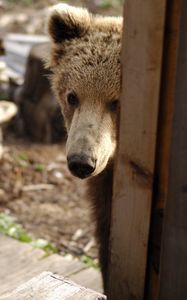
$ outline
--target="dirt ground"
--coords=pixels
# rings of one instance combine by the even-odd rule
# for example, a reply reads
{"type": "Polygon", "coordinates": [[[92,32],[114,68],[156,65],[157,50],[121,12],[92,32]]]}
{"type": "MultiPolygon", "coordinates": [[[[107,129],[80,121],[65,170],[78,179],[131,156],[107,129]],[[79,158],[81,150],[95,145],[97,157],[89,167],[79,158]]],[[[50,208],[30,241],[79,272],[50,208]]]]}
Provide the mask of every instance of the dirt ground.
{"type": "Polygon", "coordinates": [[[0,161],[0,212],[7,212],[16,217],[18,223],[22,224],[26,230],[36,238],[43,238],[53,243],[57,248],[60,253],[65,254],[69,253],[75,256],[85,255],[90,256],[94,259],[97,257],[97,248],[94,239],[94,223],[91,219],[91,209],[85,195],[85,181],[80,180],[73,177],[68,170],[66,165],[65,148],[63,144],[53,145],[33,144],[23,140],[19,141],[13,138],[5,143],[4,153],[3,157],[0,161]]]}
{"type": "MultiPolygon", "coordinates": [[[[97,259],[97,247],[94,237],[94,223],[91,217],[91,209],[85,194],[85,182],[77,179],[70,175],[66,165],[65,152],[65,148],[64,144],[49,145],[37,144],[30,142],[24,138],[18,139],[10,133],[6,131],[4,156],[0,161],[0,212],[7,212],[16,217],[18,223],[21,223],[28,232],[32,234],[34,238],[43,238],[53,243],[62,255],[69,253],[75,256],[87,255],[94,259],[97,259]]],[[[50,5],[59,2],[55,0],[40,0],[36,1],[32,0],[0,0],[0,39],[10,32],[37,34],[44,33],[44,26],[46,14],[46,8],[50,5]]],[[[122,0],[85,0],[86,1],[64,1],[71,4],[87,6],[90,11],[107,15],[117,15],[122,14],[122,0]]]]}
{"type": "Polygon", "coordinates": [[[48,6],[61,2],[66,3],[70,5],[81,6],[88,8],[90,12],[105,15],[122,15],[123,0],[69,0],[65,1],[53,0],[0,0],[0,38],[9,32],[14,32],[34,34],[44,34],[45,30],[45,25],[48,6]]]}

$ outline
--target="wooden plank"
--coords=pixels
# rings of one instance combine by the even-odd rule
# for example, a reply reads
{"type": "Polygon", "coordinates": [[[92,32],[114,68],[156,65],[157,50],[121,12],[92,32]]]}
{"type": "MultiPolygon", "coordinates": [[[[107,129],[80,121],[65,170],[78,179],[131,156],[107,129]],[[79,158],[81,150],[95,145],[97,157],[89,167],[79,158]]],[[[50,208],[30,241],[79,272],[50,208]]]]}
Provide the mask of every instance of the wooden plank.
{"type": "Polygon", "coordinates": [[[166,1],[160,0],[147,1],[145,0],[126,0],[125,5],[123,46],[122,57],[122,63],[123,81],[122,86],[121,109],[119,144],[114,183],[114,189],[112,213],[111,242],[111,259],[109,267],[110,272],[109,279],[109,299],[114,300],[143,299],[145,279],[149,230],[151,209],[152,189],[155,156],[157,125],[162,58],[165,12],[165,7],[166,1]]]}
{"type": "Polygon", "coordinates": [[[93,288],[100,292],[102,291],[102,283],[101,276],[99,271],[92,268],[88,268],[85,264],[77,260],[70,260],[59,255],[55,254],[45,257],[43,251],[39,249],[34,249],[28,244],[21,243],[17,241],[2,235],[0,235],[0,245],[1,243],[0,252],[0,295],[10,292],[21,284],[35,276],[44,271],[49,271],[63,276],[67,276],[71,279],[75,280],[79,284],[83,285],[87,288],[93,288]],[[88,279],[85,276],[87,273],[88,279]],[[84,272],[88,269],[88,271],[84,272]]]}
{"type": "Polygon", "coordinates": [[[171,138],[172,128],[174,95],[175,91],[176,73],[177,60],[179,37],[180,9],[180,1],[176,0],[171,0],[167,2],[167,7],[165,27],[164,45],[163,56],[162,74],[160,98],[158,126],[157,142],[156,157],[155,176],[152,215],[149,247],[149,258],[146,287],[146,293],[147,299],[157,300],[158,298],[159,274],[160,264],[160,253],[162,233],[164,212],[167,199],[170,154],[171,138]]]}
{"type": "Polygon", "coordinates": [[[1,297],[0,300],[28,300],[32,299],[39,300],[45,299],[52,300],[79,300],[77,299],[86,300],[106,300],[105,296],[80,286],[76,284],[69,280],[54,274],[50,272],[43,272],[43,273],[33,278],[19,287],[14,291],[11,294],[1,297]]]}
{"type": "Polygon", "coordinates": [[[187,2],[183,0],[180,3],[180,9],[178,12],[180,15],[180,22],[179,43],[177,65],[176,80],[174,98],[174,104],[173,125],[172,138],[169,169],[170,171],[165,215],[164,224],[163,243],[162,247],[161,264],[160,285],[159,300],[170,300],[187,299],[187,216],[187,135],[187,87],[186,87],[187,71],[187,2]]]}
{"type": "Polygon", "coordinates": [[[85,287],[90,287],[94,290],[97,291],[102,292],[101,283],[102,282],[97,279],[99,279],[98,275],[98,271],[92,268],[85,268],[84,270],[80,270],[82,271],[77,273],[75,272],[70,276],[71,280],[72,280],[81,285],[82,284],[83,286],[83,282],[85,287]]]}

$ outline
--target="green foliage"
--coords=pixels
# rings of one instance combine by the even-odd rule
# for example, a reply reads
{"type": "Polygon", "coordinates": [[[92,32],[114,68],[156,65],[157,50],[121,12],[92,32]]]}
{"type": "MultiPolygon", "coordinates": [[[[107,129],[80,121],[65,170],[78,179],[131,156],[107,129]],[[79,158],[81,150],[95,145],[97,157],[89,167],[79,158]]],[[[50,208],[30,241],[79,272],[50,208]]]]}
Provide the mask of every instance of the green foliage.
{"type": "Polygon", "coordinates": [[[107,8],[112,7],[112,1],[110,0],[102,0],[99,4],[99,6],[103,8],[107,8]]]}
{"type": "Polygon", "coordinates": [[[15,223],[15,219],[11,216],[4,213],[1,213],[0,216],[0,232],[20,241],[28,243],[32,241],[32,239],[23,228],[20,224],[15,223]]]}
{"type": "Polygon", "coordinates": [[[28,5],[32,5],[34,2],[34,0],[8,0],[6,1],[12,4],[17,4],[28,5]]]}
{"type": "MultiPolygon", "coordinates": [[[[57,253],[57,249],[50,243],[47,240],[43,239],[33,239],[20,224],[17,224],[15,218],[14,218],[8,214],[4,213],[0,213],[0,233],[8,236],[25,243],[29,243],[34,248],[42,249],[45,253],[47,256],[54,253],[57,253]]],[[[97,261],[96,261],[90,257],[85,255],[83,255],[80,260],[88,266],[97,269],[99,269],[99,265],[97,261]]]]}
{"type": "Polygon", "coordinates": [[[44,171],[45,167],[43,164],[36,164],[35,163],[34,168],[37,172],[41,172],[42,173],[44,171]]]}
{"type": "Polygon", "coordinates": [[[84,255],[82,256],[81,257],[81,261],[90,267],[97,269],[99,269],[99,266],[98,262],[95,261],[95,260],[88,256],[84,255]]]}
{"type": "Polygon", "coordinates": [[[27,155],[23,153],[20,153],[16,155],[15,154],[14,158],[18,164],[22,167],[28,167],[29,163],[29,161],[27,155]]]}
{"type": "Polygon", "coordinates": [[[19,153],[17,156],[17,160],[29,161],[28,160],[28,158],[26,154],[24,153],[19,153]]]}
{"type": "Polygon", "coordinates": [[[47,253],[45,254],[49,255],[53,253],[57,253],[57,249],[50,244],[47,240],[43,239],[38,239],[33,241],[32,240],[31,244],[34,248],[38,248],[42,249],[47,253]]]}
{"type": "MultiPolygon", "coordinates": [[[[31,164],[33,163],[29,161],[29,159],[25,153],[19,153],[15,155],[14,154],[14,158],[18,164],[22,167],[27,167],[31,164]]],[[[33,167],[35,171],[42,173],[44,171],[45,167],[43,164],[39,163],[34,163],[33,167]]]]}
{"type": "Polygon", "coordinates": [[[105,8],[115,7],[123,4],[124,0],[100,0],[99,5],[100,7],[105,8]]]}
{"type": "Polygon", "coordinates": [[[4,213],[0,213],[0,233],[4,234],[15,239],[20,241],[23,242],[31,244],[34,248],[38,248],[44,250],[46,255],[49,255],[53,253],[57,253],[57,249],[53,246],[47,241],[43,239],[36,239],[36,240],[31,237],[22,226],[22,225],[16,223],[14,218],[13,217],[9,215],[4,213]]]}

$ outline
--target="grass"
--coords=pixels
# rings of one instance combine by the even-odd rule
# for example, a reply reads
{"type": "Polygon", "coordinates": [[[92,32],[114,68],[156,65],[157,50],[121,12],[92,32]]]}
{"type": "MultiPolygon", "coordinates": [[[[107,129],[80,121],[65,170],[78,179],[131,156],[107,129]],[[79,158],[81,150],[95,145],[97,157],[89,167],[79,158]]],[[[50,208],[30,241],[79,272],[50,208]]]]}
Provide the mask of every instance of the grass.
{"type": "Polygon", "coordinates": [[[34,2],[33,0],[7,0],[8,3],[15,4],[32,5],[34,2]]]}
{"type": "Polygon", "coordinates": [[[99,6],[103,8],[107,8],[114,7],[121,5],[122,5],[124,0],[102,0],[99,2],[99,6]]]}
{"type": "Polygon", "coordinates": [[[33,239],[26,231],[22,226],[22,225],[16,223],[15,218],[14,218],[8,214],[4,213],[0,213],[0,233],[4,234],[17,240],[26,243],[28,243],[35,248],[37,248],[42,249],[45,253],[47,255],[54,254],[52,253],[57,253],[57,249],[50,243],[46,240],[44,239],[33,239]]]}
{"type": "Polygon", "coordinates": [[[95,261],[95,260],[88,256],[84,255],[81,256],[81,261],[87,265],[89,267],[95,268],[96,269],[100,269],[99,264],[99,263],[95,261]]]}
{"type": "Polygon", "coordinates": [[[13,155],[14,159],[17,163],[19,166],[26,168],[29,166],[29,161],[27,155],[23,153],[18,153],[20,154],[15,154],[13,155]]]}
{"type": "Polygon", "coordinates": [[[42,173],[44,171],[45,167],[43,164],[38,164],[40,163],[34,165],[35,172],[36,171],[42,173]]]}
{"type": "Polygon", "coordinates": [[[27,163],[28,159],[28,158],[26,154],[24,153],[20,153],[14,158],[18,161],[22,160],[20,161],[26,161],[27,163]]]}
{"type": "MultiPolygon", "coordinates": [[[[21,166],[24,167],[28,167],[30,163],[29,159],[25,153],[19,153],[15,155],[14,154],[14,158],[17,163],[21,166]]],[[[45,165],[44,165],[40,163],[35,163],[33,166],[34,170],[37,172],[38,172],[42,173],[45,169],[45,165]]]]}
{"type": "MultiPolygon", "coordinates": [[[[43,239],[33,239],[29,233],[23,228],[23,226],[17,223],[16,222],[15,218],[6,213],[0,213],[0,233],[6,235],[19,241],[22,242],[30,244],[33,248],[42,249],[44,252],[46,256],[58,252],[56,248],[50,243],[47,240],[43,239]]],[[[99,269],[99,263],[94,260],[90,257],[85,255],[82,255],[80,259],[80,260],[88,266],[97,269],[99,269]]]]}

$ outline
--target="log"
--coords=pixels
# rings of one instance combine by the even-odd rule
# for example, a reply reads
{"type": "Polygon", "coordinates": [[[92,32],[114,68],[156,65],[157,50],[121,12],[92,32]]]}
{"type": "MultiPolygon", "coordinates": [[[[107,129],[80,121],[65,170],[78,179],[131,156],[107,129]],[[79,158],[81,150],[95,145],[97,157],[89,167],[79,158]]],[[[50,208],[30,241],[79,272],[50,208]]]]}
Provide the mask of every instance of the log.
{"type": "Polygon", "coordinates": [[[75,300],[79,299],[84,300],[106,300],[106,296],[80,286],[69,280],[58,275],[54,274],[50,272],[44,272],[39,275],[33,278],[19,287],[10,294],[7,295],[0,298],[0,300],[28,300],[32,299],[39,300],[45,299],[52,300],[75,300]]]}

